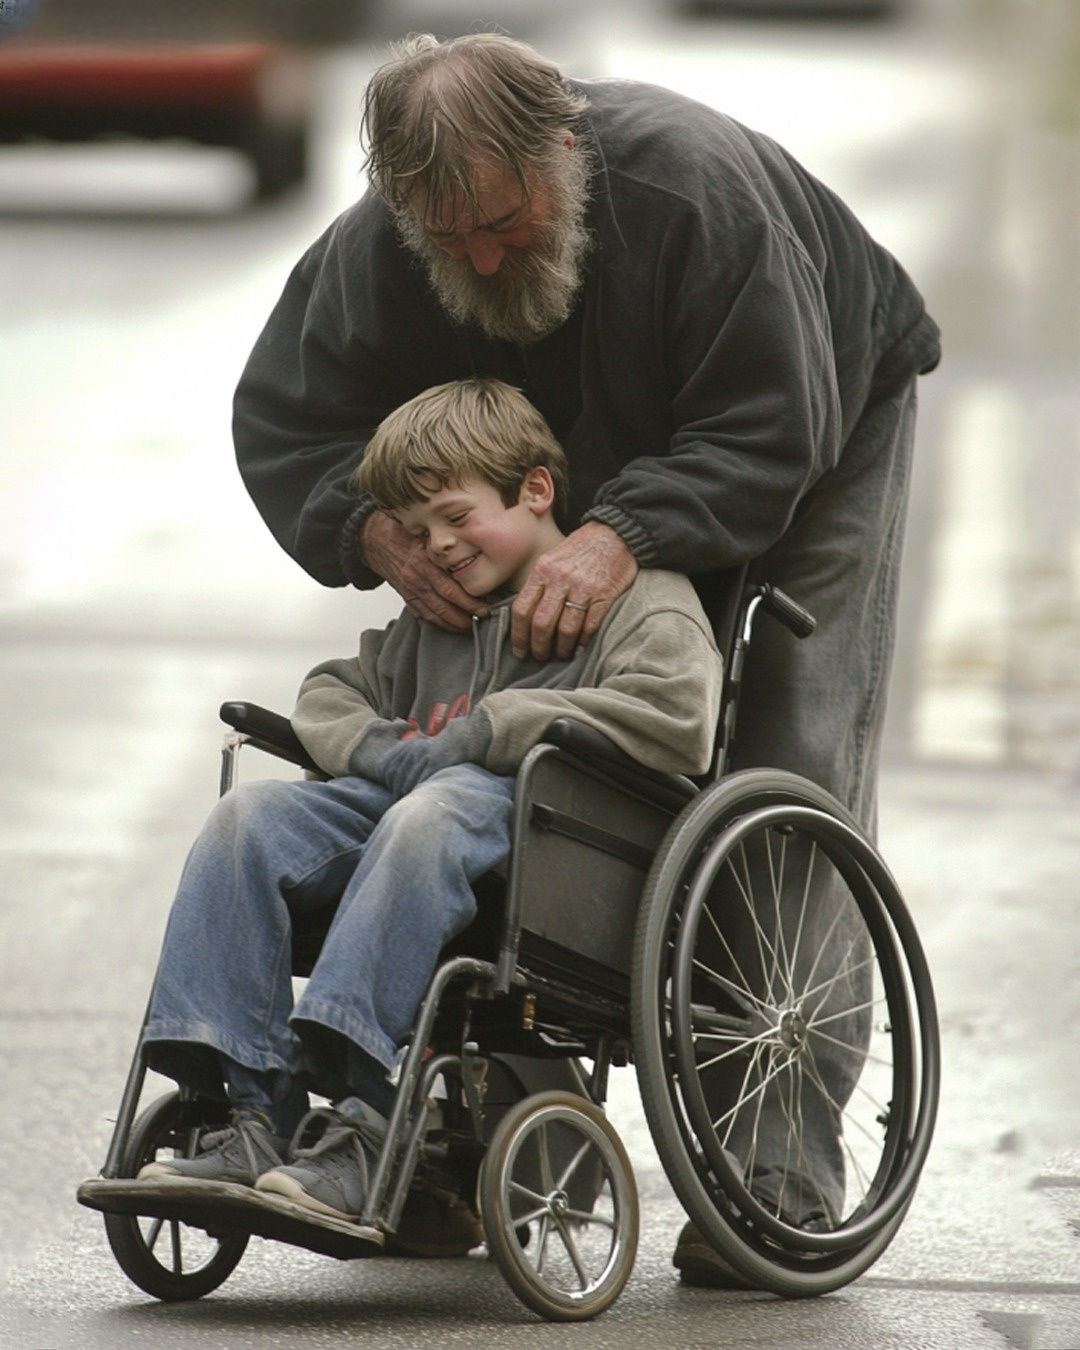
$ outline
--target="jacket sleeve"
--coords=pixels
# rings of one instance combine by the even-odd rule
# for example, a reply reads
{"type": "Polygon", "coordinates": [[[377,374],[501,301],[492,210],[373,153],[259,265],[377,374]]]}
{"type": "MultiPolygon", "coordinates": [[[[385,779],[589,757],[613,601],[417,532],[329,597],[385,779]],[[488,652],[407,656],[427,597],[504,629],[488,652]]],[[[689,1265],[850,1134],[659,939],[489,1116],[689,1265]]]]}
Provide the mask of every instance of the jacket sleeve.
{"type": "Polygon", "coordinates": [[[588,686],[571,689],[545,688],[512,688],[486,696],[475,712],[489,720],[493,737],[484,765],[500,775],[516,773],[526,753],[541,740],[551,722],[562,715],[576,718],[602,732],[633,758],[657,770],[688,774],[704,773],[710,762],[719,711],[723,664],[705,619],[684,608],[624,605],[614,621],[593,640],[600,644],[598,667],[588,686]]]}
{"type": "MultiPolygon", "coordinates": [[[[671,422],[667,436],[626,462],[601,486],[586,516],[612,526],[626,541],[643,567],[661,567],[691,575],[740,563],[765,551],[784,533],[801,498],[839,459],[842,421],[829,319],[819,275],[799,243],[767,220],[753,234],[741,223],[742,252],[729,241],[726,276],[716,258],[724,251],[711,220],[683,217],[658,245],[657,301],[665,307],[652,352],[648,333],[615,323],[630,344],[643,343],[636,356],[646,386],[653,370],[666,372],[671,422]]],[[[620,399],[632,403],[638,394],[624,387],[620,399]]]]}
{"type": "Polygon", "coordinates": [[[381,672],[380,658],[396,626],[393,622],[383,630],[366,630],[361,636],[358,656],[325,660],[308,673],[301,684],[290,721],[305,748],[320,767],[332,777],[361,772],[376,778],[376,759],[406,731],[406,724],[393,716],[390,691],[381,672]],[[362,744],[369,748],[366,761],[361,750],[362,744]]]}
{"type": "Polygon", "coordinates": [[[467,372],[454,368],[446,321],[430,302],[422,280],[398,244],[380,203],[369,194],[334,223],[297,264],[252,351],[234,393],[233,435],[238,467],[249,494],[279,544],[321,584],[373,587],[383,580],[364,566],[356,551],[358,513],[364,509],[348,483],[376,426],[394,408],[428,386],[467,372]]]}
{"type": "Polygon", "coordinates": [[[350,772],[350,763],[364,737],[391,725],[390,720],[379,717],[371,691],[360,676],[360,666],[356,658],[343,658],[323,662],[309,673],[302,683],[290,721],[305,748],[322,770],[334,778],[350,772]]]}

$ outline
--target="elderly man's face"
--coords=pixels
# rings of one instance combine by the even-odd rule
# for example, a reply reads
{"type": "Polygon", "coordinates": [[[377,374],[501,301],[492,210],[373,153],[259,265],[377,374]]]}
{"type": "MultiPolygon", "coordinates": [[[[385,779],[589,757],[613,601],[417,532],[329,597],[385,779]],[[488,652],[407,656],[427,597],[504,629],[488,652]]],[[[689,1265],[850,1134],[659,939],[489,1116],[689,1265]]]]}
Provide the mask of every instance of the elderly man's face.
{"type": "Polygon", "coordinates": [[[491,165],[482,165],[477,172],[477,208],[432,207],[420,192],[398,222],[406,244],[422,259],[440,301],[454,321],[478,324],[489,336],[528,345],[550,333],[568,318],[581,285],[583,260],[588,248],[588,235],[583,222],[586,202],[584,168],[572,155],[573,138],[568,138],[565,171],[535,182],[527,194],[515,177],[491,165]]]}
{"type": "Polygon", "coordinates": [[[468,262],[479,277],[513,275],[513,258],[533,248],[551,226],[554,212],[551,193],[543,183],[538,183],[531,194],[527,194],[517,180],[490,168],[477,174],[477,209],[459,213],[447,207],[428,210],[425,200],[418,202],[418,213],[427,240],[455,262],[468,262]]]}

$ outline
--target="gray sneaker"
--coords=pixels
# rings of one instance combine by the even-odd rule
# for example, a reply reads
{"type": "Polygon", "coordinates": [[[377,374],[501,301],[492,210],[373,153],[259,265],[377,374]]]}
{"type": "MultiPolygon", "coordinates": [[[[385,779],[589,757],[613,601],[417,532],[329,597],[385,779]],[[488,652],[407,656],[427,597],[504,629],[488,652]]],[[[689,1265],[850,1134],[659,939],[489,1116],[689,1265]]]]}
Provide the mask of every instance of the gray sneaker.
{"type": "Polygon", "coordinates": [[[145,1165],[138,1174],[139,1181],[156,1181],[176,1179],[203,1182],[221,1182],[253,1187],[261,1174],[280,1165],[287,1152],[289,1142],[272,1134],[266,1121],[248,1112],[233,1110],[230,1126],[204,1136],[200,1143],[200,1152],[193,1158],[158,1159],[145,1165]]]}
{"type": "Polygon", "coordinates": [[[386,1119],[356,1098],[349,1098],[334,1108],[319,1108],[308,1113],[295,1135],[290,1164],[276,1167],[260,1176],[256,1184],[257,1191],[280,1195],[315,1212],[346,1221],[355,1221],[361,1217],[369,1188],[369,1170],[381,1151],[387,1128],[386,1119]],[[307,1146],[306,1141],[313,1137],[317,1141],[307,1146]]]}

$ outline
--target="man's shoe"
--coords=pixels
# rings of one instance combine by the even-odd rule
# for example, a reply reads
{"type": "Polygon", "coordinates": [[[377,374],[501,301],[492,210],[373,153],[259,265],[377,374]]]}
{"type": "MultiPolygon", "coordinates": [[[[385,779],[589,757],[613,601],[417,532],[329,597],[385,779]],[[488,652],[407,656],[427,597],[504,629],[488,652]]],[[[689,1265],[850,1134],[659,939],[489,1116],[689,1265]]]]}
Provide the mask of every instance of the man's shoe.
{"type": "MultiPolygon", "coordinates": [[[[707,1241],[691,1222],[687,1222],[679,1235],[673,1257],[673,1263],[683,1283],[698,1287],[751,1290],[759,1287],[732,1267],[707,1241]]],[[[814,1234],[832,1232],[836,1226],[826,1214],[814,1213],[797,1225],[803,1231],[814,1234]]]]}
{"type": "Polygon", "coordinates": [[[396,1234],[387,1234],[385,1249],[388,1255],[437,1259],[463,1257],[486,1240],[480,1219],[467,1202],[457,1196],[445,1196],[415,1185],[408,1193],[396,1234]]]}
{"type": "Polygon", "coordinates": [[[691,1222],[687,1222],[680,1233],[673,1257],[673,1264],[678,1271],[682,1282],[690,1286],[723,1289],[751,1290],[757,1288],[752,1282],[731,1267],[709,1243],[691,1222]]]}
{"type": "Polygon", "coordinates": [[[273,1135],[266,1120],[250,1112],[233,1110],[230,1126],[203,1136],[199,1153],[193,1158],[159,1159],[145,1165],[138,1174],[138,1181],[172,1181],[220,1182],[252,1187],[263,1173],[282,1164],[289,1142],[273,1135]]]}
{"type": "Polygon", "coordinates": [[[369,1188],[369,1170],[381,1151],[387,1128],[386,1119],[354,1097],[337,1104],[337,1108],[319,1108],[309,1113],[300,1124],[293,1142],[290,1162],[263,1173],[256,1183],[256,1191],[282,1196],[317,1213],[350,1222],[358,1220],[362,1215],[369,1188]]]}

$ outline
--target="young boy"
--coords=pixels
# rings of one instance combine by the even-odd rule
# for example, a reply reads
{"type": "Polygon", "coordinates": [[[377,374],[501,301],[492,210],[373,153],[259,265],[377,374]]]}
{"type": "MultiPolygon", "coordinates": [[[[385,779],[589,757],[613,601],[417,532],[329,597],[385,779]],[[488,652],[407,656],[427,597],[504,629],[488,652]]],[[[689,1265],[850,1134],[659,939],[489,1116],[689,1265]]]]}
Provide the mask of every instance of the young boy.
{"type": "Polygon", "coordinates": [[[470,379],[430,389],[387,417],[370,443],[354,484],[400,521],[429,555],[490,607],[469,633],[448,633],[405,612],[384,630],[363,632],[358,656],[323,663],[305,678],[291,719],[299,737],[329,779],[245,784],[221,799],[193,847],[171,912],[145,1035],[150,1065],[201,1092],[229,1094],[233,1122],[193,1159],[150,1163],[139,1179],[237,1183],[284,1196],[319,1213],[355,1220],[362,1212],[368,1168],[384,1133],[394,1091],[388,1080],[444,944],[467,925],[476,910],[471,883],[508,854],[515,772],[554,718],[569,714],[603,731],[631,756],[658,769],[694,774],[708,767],[722,676],[709,625],[686,578],[647,570],[615,605],[594,640],[566,663],[514,657],[509,642],[510,604],[536,559],[562,537],[556,518],[567,487],[565,456],[543,420],[521,393],[495,380],[470,379]],[[334,915],[318,961],[294,1007],[291,974],[292,925],[321,916],[334,915]],[[308,1089],[337,1104],[309,1113],[308,1089]]]}

